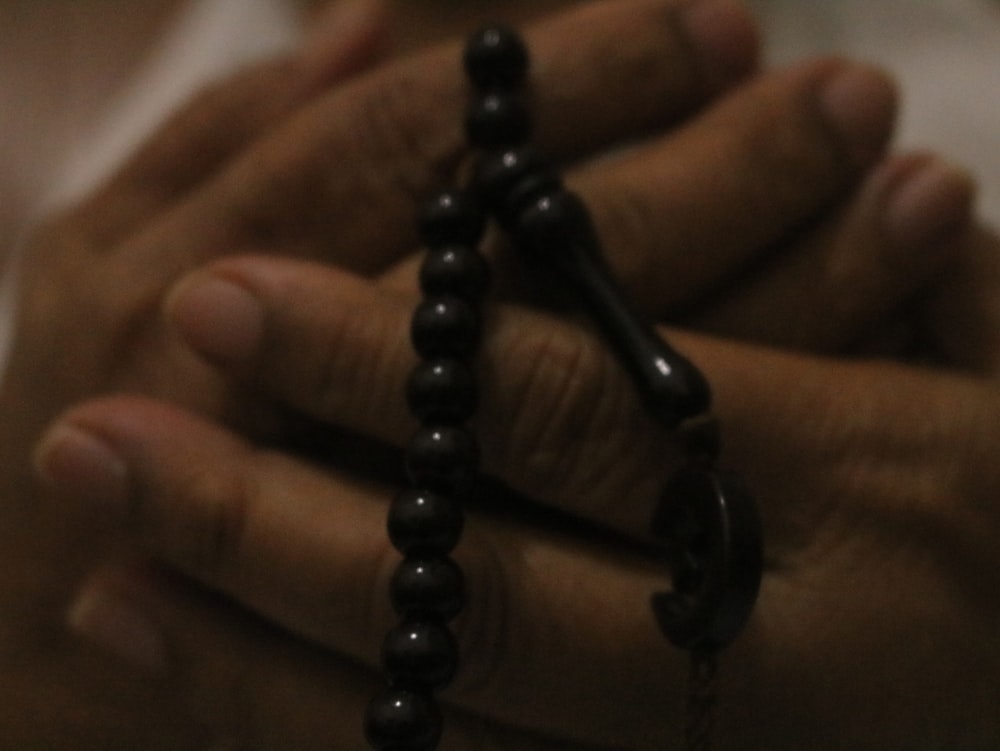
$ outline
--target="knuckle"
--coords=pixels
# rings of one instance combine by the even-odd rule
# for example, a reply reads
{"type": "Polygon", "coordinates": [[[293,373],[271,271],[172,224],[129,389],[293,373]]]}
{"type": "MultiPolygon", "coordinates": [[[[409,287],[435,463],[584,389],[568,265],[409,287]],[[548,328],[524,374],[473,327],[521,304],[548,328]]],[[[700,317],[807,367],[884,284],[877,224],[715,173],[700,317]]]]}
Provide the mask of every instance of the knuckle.
{"type": "Polygon", "coordinates": [[[640,413],[630,386],[616,362],[597,341],[582,331],[550,326],[512,340],[502,358],[504,362],[531,363],[513,377],[509,386],[511,409],[501,419],[507,421],[504,445],[496,448],[504,467],[510,468],[528,491],[543,497],[598,497],[608,481],[619,476],[616,467],[628,451],[623,441],[636,441],[640,433],[636,418],[640,413]]]}
{"type": "Polygon", "coordinates": [[[382,169],[384,179],[400,194],[410,201],[420,200],[426,195],[430,186],[449,179],[455,173],[463,148],[463,138],[459,126],[461,116],[442,103],[462,100],[458,91],[447,91],[421,75],[421,66],[395,66],[378,78],[378,85],[370,87],[359,100],[357,131],[360,151],[369,157],[369,161],[382,169]]]}
{"type": "Polygon", "coordinates": [[[358,304],[325,305],[322,310],[322,325],[317,326],[317,318],[292,324],[291,330],[276,330],[271,337],[272,341],[265,354],[264,362],[292,363],[275,371],[276,386],[284,390],[289,382],[298,384],[297,393],[288,395],[308,412],[317,417],[337,421],[349,429],[362,425],[379,424],[384,418],[387,406],[396,404],[402,391],[401,376],[409,370],[412,355],[404,343],[408,342],[404,318],[377,300],[363,299],[358,301],[365,311],[365,315],[358,315],[358,304]],[[315,333],[305,342],[293,332],[311,328],[315,333]]]}
{"type": "Polygon", "coordinates": [[[606,129],[607,137],[617,136],[623,127],[649,132],[658,129],[690,112],[707,98],[711,88],[696,45],[685,30],[678,3],[648,2],[630,4],[627,11],[595,4],[564,20],[565,25],[548,33],[539,46],[538,72],[540,78],[556,77],[565,85],[538,98],[540,139],[558,153],[567,153],[586,145],[591,130],[573,127],[576,113],[589,116],[589,128],[606,129]],[[603,111],[594,119],[592,99],[582,95],[594,83],[623,89],[630,106],[603,111]],[[621,45],[620,39],[629,39],[629,45],[621,45]]]}
{"type": "Polygon", "coordinates": [[[245,475],[202,466],[193,468],[178,478],[176,489],[160,501],[140,498],[132,510],[147,533],[161,537],[165,554],[172,562],[188,572],[210,581],[220,581],[238,567],[243,557],[249,521],[257,491],[249,473],[245,475]]]}
{"type": "Polygon", "coordinates": [[[691,241],[683,236],[683,223],[672,222],[668,223],[659,218],[670,211],[669,199],[661,195],[654,200],[625,175],[623,179],[615,181],[611,189],[602,189],[600,185],[587,186],[594,199],[587,202],[593,207],[594,221],[607,247],[608,261],[626,289],[630,291],[636,300],[656,300],[659,307],[668,304],[684,294],[692,282],[692,272],[697,266],[691,263],[671,264],[671,273],[667,275],[654,273],[656,268],[664,263],[665,254],[673,254],[671,249],[691,246],[691,241]],[[655,288],[649,289],[654,278],[655,288]]]}

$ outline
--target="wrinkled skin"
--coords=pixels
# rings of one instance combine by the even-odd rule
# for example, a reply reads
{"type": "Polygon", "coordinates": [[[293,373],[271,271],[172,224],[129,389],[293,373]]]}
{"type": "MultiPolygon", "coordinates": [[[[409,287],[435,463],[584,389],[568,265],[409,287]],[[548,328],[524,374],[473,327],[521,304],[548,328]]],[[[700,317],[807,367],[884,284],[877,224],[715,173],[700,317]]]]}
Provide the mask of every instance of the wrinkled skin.
{"type": "MultiPolygon", "coordinates": [[[[44,729],[61,748],[186,747],[223,734],[253,748],[361,747],[355,720],[378,679],[369,670],[391,617],[380,604],[357,607],[383,588],[390,555],[377,546],[390,487],[273,451],[309,419],[398,445],[413,427],[396,395],[412,361],[403,333],[413,298],[415,201],[450,177],[460,162],[462,87],[452,46],[306,96],[287,84],[298,72],[286,62],[251,71],[195,103],[106,188],[35,234],[24,273],[24,314],[1,399],[3,483],[13,569],[33,574],[9,585],[10,598],[30,615],[11,629],[20,655],[50,655],[52,677],[75,668],[73,683],[17,693],[29,713],[96,691],[88,717],[44,729]],[[175,575],[115,566],[89,578],[84,595],[130,601],[160,626],[169,645],[165,675],[139,678],[66,641],[60,616],[84,569],[141,550],[239,603],[226,605],[175,575]],[[129,467],[126,514],[113,513],[108,485],[94,489],[53,432],[39,456],[51,487],[38,504],[27,457],[47,421],[91,394],[138,394],[88,403],[63,419],[114,448],[129,467]],[[220,297],[197,296],[199,279],[219,278],[255,293],[266,311],[256,343],[227,325],[220,297]],[[207,261],[250,252],[305,259],[231,259],[175,284],[207,261]]],[[[703,63],[666,2],[600,4],[533,30],[540,143],[570,166],[569,179],[591,205],[614,267],[635,299],[653,316],[799,351],[786,353],[689,334],[670,334],[710,375],[727,436],[726,462],[745,473],[764,502],[770,564],[758,619],[726,663],[723,747],[866,746],[881,741],[906,749],[937,733],[954,748],[979,748],[995,736],[988,630],[995,615],[987,540],[978,540],[996,512],[989,493],[994,325],[987,306],[994,276],[968,267],[988,263],[990,237],[949,234],[902,258],[877,220],[891,185],[929,159],[919,155],[878,162],[891,123],[891,95],[875,80],[887,104],[849,138],[828,123],[817,105],[818,88],[847,65],[831,60],[763,76],[722,97],[752,64],[752,48],[724,72],[703,63]],[[840,352],[901,326],[955,373],[805,355],[840,352]],[[610,89],[635,105],[594,111],[593,101],[610,89]],[[639,149],[595,161],[606,150],[650,133],[639,149]],[[915,296],[946,265],[950,274],[915,308],[915,296]]],[[[661,746],[675,733],[682,664],[652,629],[644,601],[663,573],[629,549],[606,547],[518,519],[473,518],[460,559],[506,619],[472,609],[459,626],[473,666],[450,694],[449,747],[661,746]]],[[[585,330],[543,311],[517,262],[504,262],[499,275],[499,308],[484,351],[487,399],[480,420],[488,471],[525,495],[637,537],[677,452],[669,437],[650,427],[616,368],[585,330]],[[611,467],[596,483],[584,468],[611,467]]],[[[38,737],[11,711],[11,738],[38,737]]],[[[955,181],[952,201],[967,208],[968,185],[955,181]]]]}

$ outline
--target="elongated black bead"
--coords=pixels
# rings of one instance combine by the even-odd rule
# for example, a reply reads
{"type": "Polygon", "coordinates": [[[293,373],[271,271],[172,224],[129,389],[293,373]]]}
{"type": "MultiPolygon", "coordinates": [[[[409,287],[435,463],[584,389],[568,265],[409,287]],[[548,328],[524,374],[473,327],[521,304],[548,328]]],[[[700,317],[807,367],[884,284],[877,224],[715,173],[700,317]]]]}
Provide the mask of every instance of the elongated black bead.
{"type": "Polygon", "coordinates": [[[497,89],[511,89],[519,87],[525,82],[528,70],[529,58],[527,50],[519,35],[512,30],[502,26],[490,26],[479,31],[470,38],[466,45],[463,62],[467,74],[475,86],[482,90],[497,89]]]}
{"type": "Polygon", "coordinates": [[[448,492],[464,492],[470,489],[477,473],[479,455],[477,442],[468,430],[455,426],[424,426],[413,435],[405,450],[405,466],[413,486],[448,492]]]}
{"type": "Polygon", "coordinates": [[[428,695],[399,688],[390,688],[369,704],[364,723],[367,740],[376,751],[430,751],[438,746],[442,732],[443,721],[440,711],[428,695]]]}
{"type": "Polygon", "coordinates": [[[457,667],[458,655],[456,640],[447,627],[435,621],[424,619],[406,619],[388,633],[382,647],[382,663],[390,682],[394,685],[423,690],[439,689],[450,683],[457,667]]]}
{"type": "Polygon", "coordinates": [[[522,98],[514,93],[502,92],[489,92],[480,96],[470,107],[466,114],[465,129],[467,138],[474,147],[487,151],[514,147],[525,143],[531,134],[532,122],[522,98]]]}
{"type": "Polygon", "coordinates": [[[460,569],[450,558],[441,556],[411,556],[404,559],[396,569],[390,585],[391,601],[396,612],[403,617],[425,618],[446,622],[450,621],[461,611],[465,601],[464,578],[460,569]]]}
{"type": "Polygon", "coordinates": [[[490,278],[489,266],[485,258],[471,246],[459,245],[449,245],[429,250],[421,267],[419,280],[422,292],[428,297],[453,296],[470,303],[475,303],[482,299],[489,286],[490,278]]]}
{"type": "Polygon", "coordinates": [[[569,191],[562,190],[535,197],[521,212],[514,223],[518,246],[531,257],[547,265],[565,280],[581,299],[634,382],[651,413],[665,427],[676,429],[683,421],[707,413],[711,402],[710,388],[702,373],[689,361],[660,338],[652,327],[633,310],[615,281],[601,253],[598,240],[582,201],[569,191]]]}
{"type": "Polygon", "coordinates": [[[486,227],[486,218],[475,199],[468,192],[455,190],[439,193],[427,202],[420,213],[418,228],[421,242],[431,248],[454,244],[475,245],[481,240],[486,227]]]}
{"type": "Polygon", "coordinates": [[[391,506],[387,524],[390,539],[397,550],[407,555],[444,556],[451,552],[459,540],[464,524],[464,514],[461,504],[450,494],[412,488],[404,490],[396,496],[391,506]]]}
{"type": "Polygon", "coordinates": [[[466,302],[450,295],[424,299],[417,307],[414,313],[411,326],[411,340],[416,351],[424,358],[467,358],[473,355],[479,344],[480,323],[477,311],[466,302]]]}

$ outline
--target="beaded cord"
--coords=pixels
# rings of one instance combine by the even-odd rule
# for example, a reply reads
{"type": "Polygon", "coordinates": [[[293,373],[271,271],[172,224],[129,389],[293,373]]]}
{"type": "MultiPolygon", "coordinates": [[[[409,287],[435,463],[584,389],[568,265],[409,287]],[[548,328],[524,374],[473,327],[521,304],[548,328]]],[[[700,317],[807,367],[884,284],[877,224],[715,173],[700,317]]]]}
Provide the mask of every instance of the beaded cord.
{"type": "Polygon", "coordinates": [[[476,383],[469,363],[479,344],[479,317],[477,307],[488,286],[488,267],[476,248],[486,221],[470,197],[457,192],[442,194],[424,211],[419,234],[429,251],[420,272],[424,298],[413,315],[411,341],[421,360],[408,381],[407,401],[422,425],[405,450],[405,465],[412,486],[402,491],[391,504],[387,526],[391,542],[403,555],[390,584],[392,604],[401,620],[383,642],[382,663],[390,687],[370,704],[364,724],[370,746],[381,751],[428,751],[438,745],[443,723],[432,693],[450,683],[458,663],[457,646],[448,625],[462,609],[465,595],[462,572],[449,555],[460,538],[464,520],[462,499],[474,488],[479,453],[475,437],[463,426],[477,407],[476,383]]]}
{"type": "Polygon", "coordinates": [[[464,123],[469,143],[480,152],[470,190],[445,191],[430,201],[420,217],[420,239],[428,250],[419,276],[424,298],[415,311],[411,331],[412,343],[421,360],[409,379],[406,400],[422,425],[406,449],[406,470],[412,484],[393,501],[387,522],[390,539],[403,556],[391,583],[391,598],[401,622],[385,638],[381,657],[389,689],[371,702],[365,721],[366,736],[375,751],[429,751],[439,744],[443,721],[433,693],[449,684],[458,666],[457,647],[447,624],[462,610],[465,596],[462,572],[449,556],[459,539],[463,523],[463,500],[475,488],[478,460],[477,440],[464,426],[474,413],[478,397],[471,363],[480,340],[479,306],[489,286],[489,269],[479,250],[488,212],[500,223],[521,253],[556,276],[574,292],[633,381],[652,419],[681,436],[689,459],[667,485],[652,521],[652,534],[661,541],[673,580],[673,590],[652,596],[653,613],[666,638],[692,655],[685,740],[689,751],[708,751],[714,722],[716,655],[741,632],[756,600],[762,569],[762,543],[755,503],[736,475],[713,466],[721,448],[716,424],[710,417],[711,393],[703,374],[635,313],[611,276],[583,201],[566,189],[537,152],[527,146],[532,124],[521,93],[528,71],[528,53],[518,34],[504,27],[487,27],[468,40],[463,63],[475,93],[464,123]]]}

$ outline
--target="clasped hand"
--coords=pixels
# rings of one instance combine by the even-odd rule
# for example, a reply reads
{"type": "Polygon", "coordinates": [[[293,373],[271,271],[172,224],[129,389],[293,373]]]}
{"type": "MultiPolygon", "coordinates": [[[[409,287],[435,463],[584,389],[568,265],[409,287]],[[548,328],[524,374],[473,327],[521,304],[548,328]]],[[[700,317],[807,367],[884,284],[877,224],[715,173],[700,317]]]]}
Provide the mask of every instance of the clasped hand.
{"type": "MultiPolygon", "coordinates": [[[[721,748],[987,748],[998,736],[996,524],[1000,411],[995,386],[995,239],[969,227],[970,185],[929,155],[884,155],[895,101],[888,81],[864,67],[833,59],[753,76],[753,26],[736,6],[633,0],[590,5],[531,28],[539,140],[590,206],[616,271],[635,300],[711,380],[725,439],[723,463],[743,473],[763,505],[768,565],[758,611],[747,633],[724,658],[721,748]],[[711,34],[697,14],[702,5],[714,10],[711,34]]],[[[455,46],[447,45],[291,101],[281,94],[296,68],[285,63],[252,71],[198,101],[162,132],[108,187],[38,234],[28,260],[20,335],[1,398],[9,446],[29,447],[56,413],[36,452],[45,518],[77,519],[75,550],[91,570],[70,607],[73,628],[118,652],[187,701],[212,734],[255,748],[362,748],[359,717],[378,684],[378,642],[395,620],[384,593],[396,556],[385,537],[384,518],[396,477],[379,460],[403,444],[415,426],[400,395],[415,358],[406,339],[419,257],[411,224],[417,200],[451,178],[461,159],[463,90],[455,46]],[[116,539],[113,553],[82,544],[89,528],[116,539]]],[[[625,375],[597,339],[496,244],[497,288],[481,359],[484,400],[475,425],[497,496],[473,510],[456,556],[468,575],[471,603],[457,623],[464,668],[447,694],[446,748],[665,747],[677,738],[686,666],[656,631],[647,603],[666,575],[645,547],[650,510],[680,457],[673,439],[647,419],[625,375]]],[[[3,464],[13,487],[28,495],[32,478],[3,464]]]]}

